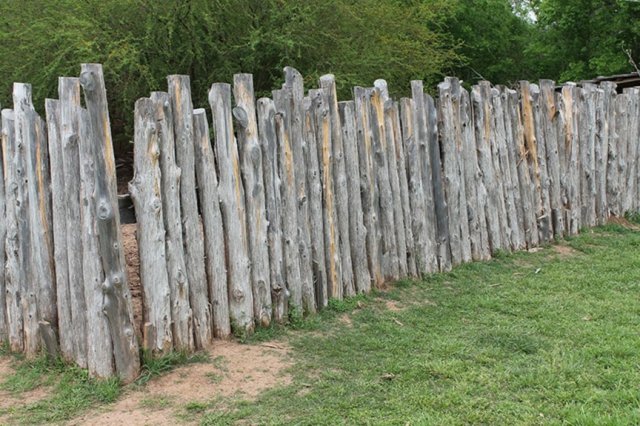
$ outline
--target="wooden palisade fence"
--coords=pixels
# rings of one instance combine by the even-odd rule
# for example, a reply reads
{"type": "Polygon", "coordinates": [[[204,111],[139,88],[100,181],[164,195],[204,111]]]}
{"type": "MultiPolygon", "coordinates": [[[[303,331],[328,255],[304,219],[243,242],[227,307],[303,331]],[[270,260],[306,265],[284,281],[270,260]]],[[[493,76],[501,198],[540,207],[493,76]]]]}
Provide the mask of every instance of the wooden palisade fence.
{"type": "Polygon", "coordinates": [[[14,84],[14,108],[2,110],[2,165],[0,243],[0,337],[14,350],[33,355],[43,348],[102,377],[117,375],[129,382],[139,373],[139,346],[154,353],[205,348],[220,339],[321,310],[329,301],[367,292],[387,281],[445,271],[461,263],[489,259],[495,252],[528,249],[640,209],[640,88],[617,93],[613,83],[557,86],[545,79],[538,85],[521,81],[516,90],[481,82],[468,91],[453,77],[438,85],[437,100],[426,94],[421,81],[411,82],[411,98],[391,99],[385,80],[377,80],[371,88],[355,87],[353,100],[338,102],[334,76],[323,75],[315,88],[305,92],[301,74],[288,66],[284,71],[284,84],[269,97],[256,99],[251,74],[236,74],[232,84],[212,84],[207,109],[193,107],[188,76],[169,75],[167,92],[155,92],[135,102],[134,177],[129,186],[136,213],[143,305],[143,324],[134,325],[116,199],[114,158],[101,66],[85,64],[79,78],[60,78],[58,100],[45,100],[46,120],[39,118],[32,105],[29,84],[14,84]]]}

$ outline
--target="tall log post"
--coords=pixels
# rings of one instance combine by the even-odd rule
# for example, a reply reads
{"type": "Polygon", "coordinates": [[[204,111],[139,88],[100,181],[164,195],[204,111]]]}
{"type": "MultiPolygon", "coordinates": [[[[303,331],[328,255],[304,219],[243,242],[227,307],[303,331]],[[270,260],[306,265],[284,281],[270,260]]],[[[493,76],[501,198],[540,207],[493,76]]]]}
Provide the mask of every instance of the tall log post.
{"type": "Polygon", "coordinates": [[[269,277],[269,263],[267,239],[267,222],[265,208],[265,199],[262,164],[262,155],[258,138],[258,130],[253,87],[253,76],[249,74],[235,74],[233,90],[236,106],[233,111],[238,129],[238,145],[240,157],[241,173],[245,190],[245,198],[247,226],[249,245],[254,311],[254,317],[257,324],[267,328],[271,322],[272,312],[271,289],[269,277]]]}
{"type": "Polygon", "coordinates": [[[213,124],[215,135],[214,150],[218,168],[220,204],[225,232],[225,243],[227,259],[229,306],[232,330],[237,333],[249,333],[254,330],[253,297],[251,286],[251,273],[249,261],[249,244],[246,226],[246,218],[244,190],[242,185],[239,154],[233,130],[231,98],[231,87],[227,84],[217,83],[212,85],[209,95],[209,102],[212,110],[213,124]]]}
{"type": "Polygon", "coordinates": [[[273,319],[278,323],[284,323],[287,318],[287,294],[285,277],[282,240],[282,202],[280,188],[280,177],[278,167],[278,148],[275,123],[275,106],[272,100],[268,98],[260,98],[257,102],[258,130],[260,146],[262,153],[262,166],[264,181],[265,200],[267,227],[267,234],[269,253],[269,267],[272,305],[273,309],[273,319]]]}
{"type": "Polygon", "coordinates": [[[105,281],[102,285],[104,296],[103,308],[108,318],[111,337],[113,343],[116,371],[121,380],[127,383],[133,381],[138,375],[140,366],[139,351],[133,324],[133,315],[130,292],[128,287],[117,202],[116,173],[104,78],[101,65],[97,64],[82,64],[80,82],[84,90],[85,103],[91,124],[92,143],[96,172],[96,187],[95,192],[96,214],[98,220],[99,252],[105,275],[105,281]]]}
{"type": "MultiPolygon", "coordinates": [[[[225,259],[225,246],[223,222],[220,206],[219,186],[216,166],[209,133],[209,126],[204,108],[193,110],[195,156],[196,174],[204,233],[205,265],[209,286],[209,299],[211,307],[213,330],[213,335],[218,338],[228,338],[231,333],[228,293],[228,283],[225,259]]],[[[212,343],[208,341],[207,346],[212,343]]]]}
{"type": "Polygon", "coordinates": [[[596,191],[595,170],[596,164],[595,160],[596,140],[596,107],[596,85],[584,84],[581,93],[581,102],[580,133],[580,145],[581,143],[580,156],[581,167],[580,174],[581,186],[580,190],[581,196],[582,225],[590,227],[596,226],[596,191]]]}

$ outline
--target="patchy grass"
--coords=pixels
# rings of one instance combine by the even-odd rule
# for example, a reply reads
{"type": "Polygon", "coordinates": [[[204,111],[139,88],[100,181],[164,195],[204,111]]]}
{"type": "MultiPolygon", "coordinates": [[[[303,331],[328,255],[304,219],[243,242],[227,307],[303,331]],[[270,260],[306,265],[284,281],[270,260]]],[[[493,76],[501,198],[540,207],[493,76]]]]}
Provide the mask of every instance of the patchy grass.
{"type": "Polygon", "coordinates": [[[352,301],[332,302],[329,310],[318,316],[323,323],[301,321],[296,331],[284,334],[279,330],[257,338],[281,336],[295,349],[294,384],[269,391],[253,402],[224,400],[187,408],[191,415],[202,415],[201,424],[350,424],[583,424],[640,424],[640,408],[640,234],[618,225],[609,225],[560,242],[571,249],[560,252],[551,246],[534,253],[502,254],[490,262],[463,265],[450,273],[430,276],[419,282],[400,282],[390,290],[352,301]],[[351,325],[340,324],[339,316],[350,312],[351,325]],[[384,307],[389,300],[403,309],[391,311],[384,307]]]}
{"type": "Polygon", "coordinates": [[[185,351],[175,351],[159,356],[153,355],[147,352],[143,353],[142,361],[141,374],[134,384],[143,385],[154,377],[159,376],[174,369],[179,366],[184,365],[202,362],[208,362],[209,358],[207,354],[203,352],[197,352],[192,354],[185,351]]]}

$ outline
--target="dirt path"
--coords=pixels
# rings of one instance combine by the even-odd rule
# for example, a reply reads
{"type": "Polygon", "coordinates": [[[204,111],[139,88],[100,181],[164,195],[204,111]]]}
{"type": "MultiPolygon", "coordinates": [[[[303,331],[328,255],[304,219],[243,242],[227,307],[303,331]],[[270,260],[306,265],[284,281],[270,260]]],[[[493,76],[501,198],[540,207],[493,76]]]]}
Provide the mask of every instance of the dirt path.
{"type": "Polygon", "coordinates": [[[210,403],[221,398],[233,397],[250,400],[255,398],[262,392],[271,388],[290,383],[291,377],[284,371],[291,365],[288,347],[280,343],[267,343],[260,345],[246,345],[230,342],[218,342],[210,352],[210,362],[189,365],[178,368],[138,389],[133,388],[114,404],[106,406],[85,414],[69,423],[73,425],[173,425],[177,423],[190,424],[190,419],[185,408],[189,405],[210,403]]]}

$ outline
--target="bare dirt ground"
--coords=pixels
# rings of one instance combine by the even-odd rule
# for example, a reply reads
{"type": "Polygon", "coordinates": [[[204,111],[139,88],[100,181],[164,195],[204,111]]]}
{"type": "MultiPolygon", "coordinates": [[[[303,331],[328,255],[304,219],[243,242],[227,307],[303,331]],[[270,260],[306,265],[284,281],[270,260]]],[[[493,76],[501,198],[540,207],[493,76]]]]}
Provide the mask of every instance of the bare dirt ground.
{"type": "MultiPolygon", "coordinates": [[[[284,343],[272,342],[256,345],[248,345],[225,341],[220,341],[208,352],[210,361],[180,367],[160,377],[153,379],[143,387],[133,385],[126,390],[119,400],[112,404],[97,408],[67,423],[71,425],[164,425],[187,424],[191,423],[185,407],[189,404],[207,404],[229,398],[247,400],[253,400],[262,392],[275,387],[290,384],[291,377],[286,370],[291,364],[288,347],[284,343]]],[[[46,388],[38,388],[15,396],[5,391],[0,391],[0,409],[6,409],[27,405],[50,396],[50,390],[46,388]]],[[[0,382],[13,373],[9,358],[2,357],[0,361],[0,382]]],[[[10,424],[8,418],[0,416],[0,424],[10,424]]]]}

